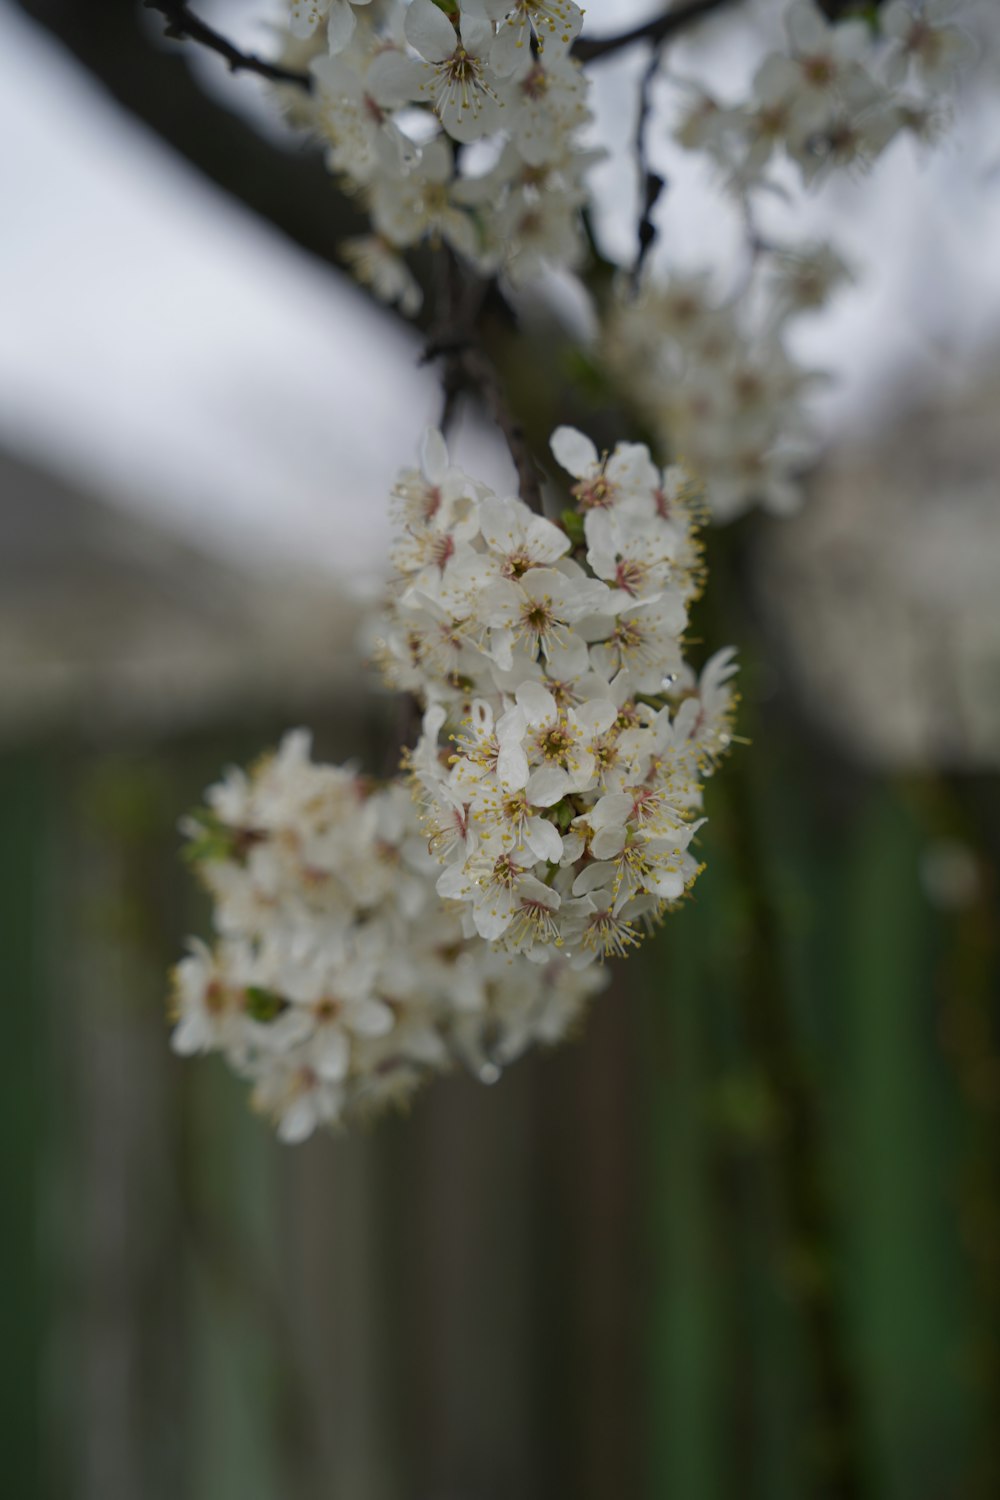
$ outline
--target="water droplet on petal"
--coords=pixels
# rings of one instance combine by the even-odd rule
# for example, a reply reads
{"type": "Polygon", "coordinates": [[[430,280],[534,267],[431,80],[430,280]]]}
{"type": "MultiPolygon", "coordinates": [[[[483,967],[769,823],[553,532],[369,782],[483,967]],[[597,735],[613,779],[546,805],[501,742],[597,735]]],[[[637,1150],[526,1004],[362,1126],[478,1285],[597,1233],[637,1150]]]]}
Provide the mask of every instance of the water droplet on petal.
{"type": "Polygon", "coordinates": [[[492,1085],[498,1082],[502,1075],[502,1071],[495,1063],[487,1062],[482,1065],[478,1071],[478,1076],[481,1082],[486,1085],[492,1085]]]}

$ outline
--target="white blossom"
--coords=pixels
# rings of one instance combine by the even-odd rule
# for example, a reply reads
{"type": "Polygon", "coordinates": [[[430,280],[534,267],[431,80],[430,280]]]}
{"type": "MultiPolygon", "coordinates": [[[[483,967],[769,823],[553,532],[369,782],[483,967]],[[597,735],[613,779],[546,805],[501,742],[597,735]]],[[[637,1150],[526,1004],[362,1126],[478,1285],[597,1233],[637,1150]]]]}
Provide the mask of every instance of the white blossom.
{"type": "MultiPolygon", "coordinates": [[[[542,964],[495,953],[465,932],[457,904],[443,904],[433,889],[437,871],[405,785],[375,786],[348,768],[315,763],[307,734],[296,731],[250,773],[232,772],[208,794],[206,808],[186,824],[194,862],[214,900],[218,939],[213,949],[197,941],[175,971],[173,1048],[183,1055],[220,1051],[235,1070],[253,1083],[253,1103],[274,1119],[281,1139],[299,1142],[321,1125],[336,1125],[406,1099],[427,1078],[475,1055],[477,1071],[493,1050],[501,1066],[535,1040],[555,1041],[599,985],[599,980],[566,972],[566,962],[544,953],[542,964]]],[[[521,948],[533,960],[531,903],[538,894],[528,872],[521,886],[512,885],[508,915],[520,922],[521,948]]]]}
{"type": "Polygon", "coordinates": [[[368,5],[371,0],[290,0],[290,27],[294,37],[307,38],[313,35],[325,18],[327,23],[327,40],[331,52],[338,52],[348,45],[354,32],[356,23],[355,7],[368,5]]]}
{"type": "MultiPolygon", "coordinates": [[[[521,500],[499,500],[467,477],[463,485],[478,523],[463,513],[459,582],[428,593],[411,588],[403,572],[393,593],[380,654],[394,682],[408,642],[429,629],[432,604],[461,641],[462,667],[422,649],[411,660],[409,683],[429,706],[409,766],[431,853],[442,865],[438,893],[465,906],[472,929],[502,951],[523,955],[541,967],[563,953],[577,966],[634,947],[643,929],[680,898],[700,868],[689,847],[699,828],[700,787],[729,742],[728,675],[716,670],[700,683],[685,663],[682,642],[689,600],[701,586],[694,488],[677,466],[661,474],[643,444],[622,443],[603,456],[583,434],[564,426],[552,436],[553,453],[567,469],[573,521],[562,528],[530,512],[521,500]],[[607,810],[614,806],[622,833],[608,833],[607,810]]],[[[409,526],[433,526],[410,513],[409,526]]]]}

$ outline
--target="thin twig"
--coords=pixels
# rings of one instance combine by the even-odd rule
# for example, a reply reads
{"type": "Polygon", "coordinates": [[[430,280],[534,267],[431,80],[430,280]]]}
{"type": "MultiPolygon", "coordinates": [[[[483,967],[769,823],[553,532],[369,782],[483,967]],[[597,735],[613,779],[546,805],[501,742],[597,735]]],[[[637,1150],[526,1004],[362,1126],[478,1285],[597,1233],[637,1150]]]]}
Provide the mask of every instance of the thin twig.
{"type": "MultiPolygon", "coordinates": [[[[166,36],[180,40],[187,39],[207,48],[223,58],[233,72],[251,72],[273,83],[292,85],[311,93],[314,81],[309,73],[283,67],[237,47],[214,28],[194,14],[186,0],[143,0],[147,8],[160,12],[167,19],[166,36]]],[[[602,38],[578,38],[572,49],[574,57],[581,62],[598,61],[643,42],[650,42],[658,46],[701,18],[743,0],[685,0],[662,15],[622,33],[602,38]]],[[[839,0],[827,0],[835,5],[839,0]]]]}
{"type": "Polygon", "coordinates": [[[635,135],[635,151],[640,193],[640,214],[637,230],[638,247],[632,274],[633,289],[638,285],[643,265],[656,239],[656,228],[652,219],[653,211],[666,184],[664,178],[652,170],[649,159],[648,144],[648,130],[652,109],[652,88],[661,63],[664,43],[662,39],[652,45],[650,56],[639,85],[637,117],[635,135]]]}
{"type": "Polygon", "coordinates": [[[742,0],[685,0],[659,16],[621,33],[601,38],[578,38],[572,49],[574,58],[583,63],[601,60],[633,46],[647,42],[659,47],[678,33],[704,17],[729,6],[742,3],[742,0]]]}
{"type": "Polygon", "coordinates": [[[240,49],[207,23],[194,14],[185,0],[144,0],[146,7],[162,14],[166,19],[165,35],[171,39],[189,40],[205,47],[223,58],[232,72],[251,72],[275,84],[293,85],[311,93],[314,82],[310,74],[287,68],[240,49]]]}

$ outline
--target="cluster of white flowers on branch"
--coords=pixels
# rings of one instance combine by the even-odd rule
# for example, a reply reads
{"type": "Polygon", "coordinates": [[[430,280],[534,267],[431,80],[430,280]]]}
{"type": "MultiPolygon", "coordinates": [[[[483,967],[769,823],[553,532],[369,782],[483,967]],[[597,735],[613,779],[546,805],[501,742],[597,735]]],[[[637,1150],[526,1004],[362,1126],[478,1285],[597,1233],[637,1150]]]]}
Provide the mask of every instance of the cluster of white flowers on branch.
{"type": "Polygon", "coordinates": [[[577,134],[589,119],[586,77],[570,50],[582,24],[582,12],[569,0],[463,0],[462,4],[439,5],[430,0],[355,5],[343,0],[305,0],[293,5],[289,56],[301,57],[305,45],[314,86],[308,103],[295,102],[296,123],[307,123],[326,142],[328,165],[351,193],[362,197],[374,230],[344,248],[356,275],[385,300],[401,302],[408,311],[419,306],[420,291],[401,254],[425,239],[444,242],[484,275],[501,271],[516,282],[531,276],[544,264],[574,265],[581,255],[580,211],[586,200],[585,172],[599,154],[580,147],[577,134]],[[489,137],[488,161],[472,173],[460,160],[462,149],[489,137]]]}
{"type": "Polygon", "coordinates": [[[752,291],[721,298],[714,291],[710,274],[677,275],[665,281],[646,274],[637,289],[621,286],[612,298],[604,326],[603,354],[618,386],[629,395],[666,450],[680,453],[699,477],[712,518],[724,522],[754,504],[781,515],[796,509],[801,497],[800,476],[812,460],[813,437],[805,398],[824,376],[804,368],[787,351],[786,332],[797,316],[818,311],[850,276],[847,266],[828,244],[819,243],[767,255],[766,275],[757,279],[752,291]]]}
{"type": "Polygon", "coordinates": [[[789,196],[775,170],[790,162],[804,184],[814,188],[834,172],[868,169],[901,133],[931,140],[944,127],[946,90],[971,52],[971,39],[952,22],[958,0],[894,1],[869,17],[830,21],[813,0],[795,0],[785,13],[787,48],[767,55],[755,72],[749,98],[726,105],[700,85],[677,79],[684,100],[673,138],[686,150],[703,153],[719,172],[748,229],[749,274],[741,273],[734,292],[720,297],[707,270],[665,278],[648,267],[612,295],[603,328],[603,348],[612,374],[654,430],[665,451],[683,455],[704,485],[707,509],[722,522],[757,504],[775,513],[788,513],[801,499],[800,477],[815,456],[807,398],[824,375],[804,368],[789,352],[786,334],[793,319],[821,310],[852,274],[831,244],[782,245],[758,233],[756,207],[760,194],[789,196]]]}
{"type": "Polygon", "coordinates": [[[700,870],[690,846],[700,825],[702,783],[731,739],[733,653],[720,651],[697,677],[683,658],[688,605],[702,585],[695,488],[681,468],[659,471],[642,444],[623,443],[602,456],[581,433],[563,426],[553,434],[552,453],[570,476],[573,501],[557,526],[514,498],[498,498],[451,463],[440,433],[426,434],[421,469],[403,473],[395,490],[404,530],[395,550],[396,594],[379,654],[388,681],[425,701],[423,733],[409,760],[434,849],[445,868],[436,885],[441,896],[467,904],[466,930],[543,964],[566,952],[576,966],[626,951],[681,898],[700,870]]]}
{"type": "Polygon", "coordinates": [[[933,139],[944,124],[942,98],[973,51],[972,38],[953,22],[960,0],[893,0],[868,21],[855,18],[830,23],[812,0],[795,0],[786,13],[787,49],[767,56],[756,71],[749,98],[732,105],[723,104],[705,89],[696,88],[676,130],[676,139],[687,148],[709,152],[718,162],[733,185],[744,191],[765,181],[767,170],[782,151],[798,168],[805,183],[816,183],[836,169],[867,169],[902,131],[933,139]]]}
{"type": "Polygon", "coordinates": [[[235,769],[207,794],[207,805],[188,821],[189,857],[212,895],[218,939],[212,950],[197,942],[175,970],[173,1046],[182,1054],[221,1052],[235,1071],[253,1082],[253,1102],[275,1120],[284,1141],[303,1140],[318,1124],[339,1124],[405,1101],[425,1081],[459,1063],[488,1083],[530,1045],[561,1040],[605,979],[600,972],[575,973],[561,957],[539,968],[465,939],[458,910],[434,893],[435,861],[428,851],[408,789],[400,782],[376,785],[352,769],[313,761],[308,734],[288,734],[277,752],[246,773],[235,769]]]}
{"type": "MultiPolygon", "coordinates": [[[[175,29],[296,94],[293,120],[323,138],[330,168],[370,214],[372,231],[344,249],[357,277],[412,317],[424,296],[404,252],[429,241],[442,273],[427,358],[441,358],[448,416],[460,391],[477,394],[507,439],[521,493],[500,496],[453,463],[441,432],[426,433],[418,468],[403,472],[393,492],[399,527],[377,657],[385,680],[423,710],[418,742],[402,756],[407,779],[379,785],[349,768],[314,763],[302,731],[250,772],[231,771],[189,825],[190,853],[215,902],[215,946],[196,945],[176,970],[177,1051],[222,1051],[288,1141],[406,1098],[425,1079],[461,1062],[486,1081],[532,1044],[560,1039],[605,979],[599,960],[625,955],[683,899],[697,876],[704,785],[732,741],[734,655],[725,647],[695,671],[684,655],[690,606],[705,582],[698,526],[704,508],[721,520],[754,503],[789,510],[807,439],[802,400],[814,377],[791,360],[784,335],[792,318],[820,307],[849,273],[828,245],[781,248],[755,241],[749,276],[733,297],[716,296],[708,273],[659,281],[650,258],[659,180],[645,151],[658,46],[687,20],[723,7],[725,0],[692,0],[618,38],[578,45],[583,12],[570,0],[293,0],[283,59],[273,64],[239,52],[180,3],[161,3],[175,29]],[[646,186],[639,261],[605,300],[601,350],[617,387],[667,455],[685,457],[664,470],[640,442],[601,452],[580,431],[560,425],[550,441],[566,503],[543,515],[541,474],[476,327],[495,277],[515,285],[547,264],[571,270],[581,262],[585,174],[599,153],[582,145],[590,85],[580,62],[644,40],[655,47],[641,90],[637,143],[646,186]]],[[[788,47],[757,70],[751,100],[725,107],[698,87],[676,132],[683,146],[708,153],[752,222],[750,199],[782,150],[807,182],[875,158],[900,130],[932,134],[938,94],[968,48],[944,0],[892,1],[871,24],[828,23],[812,0],[796,0],[787,13],[788,47]]]]}

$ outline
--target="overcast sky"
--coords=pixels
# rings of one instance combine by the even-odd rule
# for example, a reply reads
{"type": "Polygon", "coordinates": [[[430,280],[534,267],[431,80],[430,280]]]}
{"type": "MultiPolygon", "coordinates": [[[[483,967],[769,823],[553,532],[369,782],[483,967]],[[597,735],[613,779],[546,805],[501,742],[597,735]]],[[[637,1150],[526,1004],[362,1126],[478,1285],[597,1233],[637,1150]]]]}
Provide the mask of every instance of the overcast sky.
{"type": "MultiPolygon", "coordinates": [[[[433,377],[415,366],[418,346],[397,321],[372,313],[365,298],[233,205],[115,107],[74,63],[9,7],[0,3],[0,43],[6,66],[0,101],[0,200],[8,207],[0,240],[0,439],[210,544],[260,560],[274,555],[371,577],[385,548],[385,491],[396,468],[410,461],[419,431],[439,405],[433,377]]],[[[803,336],[803,351],[840,377],[818,416],[829,432],[867,421],[901,377],[956,378],[974,353],[1000,334],[1000,99],[995,91],[964,114],[946,146],[926,163],[902,142],[870,181],[838,184],[796,206],[793,221],[802,233],[834,232],[849,257],[864,267],[864,282],[803,336]]],[[[726,259],[735,243],[711,193],[689,162],[665,144],[655,153],[671,184],[660,213],[664,261],[679,267],[726,259]]],[[[606,244],[627,257],[634,232],[633,174],[615,157],[594,175],[606,244]]],[[[748,33],[720,22],[674,53],[675,70],[693,75],[718,48],[724,77],[736,87],[750,55],[748,33]]],[[[625,146],[636,58],[595,68],[600,134],[613,146],[625,146]]],[[[593,0],[587,18],[595,33],[649,12],[649,4],[593,0]]],[[[253,111],[264,104],[253,82],[210,75],[253,111]]],[[[757,12],[777,15],[779,6],[758,0],[757,12]]]]}

